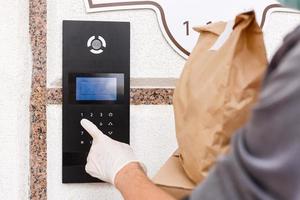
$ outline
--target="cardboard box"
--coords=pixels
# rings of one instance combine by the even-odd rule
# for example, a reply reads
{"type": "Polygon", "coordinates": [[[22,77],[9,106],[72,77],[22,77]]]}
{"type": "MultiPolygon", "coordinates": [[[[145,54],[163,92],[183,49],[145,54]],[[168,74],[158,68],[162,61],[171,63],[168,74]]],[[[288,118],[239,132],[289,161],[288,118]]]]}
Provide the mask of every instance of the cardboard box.
{"type": "Polygon", "coordinates": [[[181,165],[179,160],[179,156],[178,152],[175,152],[166,162],[160,169],[153,179],[153,182],[162,189],[177,199],[181,199],[190,194],[193,189],[194,189],[195,185],[187,176],[184,171],[181,165]]]}

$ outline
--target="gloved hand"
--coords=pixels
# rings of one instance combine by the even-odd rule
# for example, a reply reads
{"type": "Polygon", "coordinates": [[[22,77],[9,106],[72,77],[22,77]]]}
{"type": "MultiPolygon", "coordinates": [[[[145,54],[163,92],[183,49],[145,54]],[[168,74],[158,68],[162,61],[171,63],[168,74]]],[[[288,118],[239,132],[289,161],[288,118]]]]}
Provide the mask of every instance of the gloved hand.
{"type": "MultiPolygon", "coordinates": [[[[104,181],[111,183],[115,185],[115,178],[119,171],[128,164],[132,162],[139,162],[135,156],[131,147],[127,144],[116,141],[103,134],[93,123],[86,119],[82,119],[80,123],[85,130],[92,136],[93,140],[92,146],[91,146],[89,154],[87,158],[87,163],[85,167],[87,173],[88,173],[92,176],[104,181]]],[[[142,168],[145,170],[144,164],[140,163],[142,168]]]]}

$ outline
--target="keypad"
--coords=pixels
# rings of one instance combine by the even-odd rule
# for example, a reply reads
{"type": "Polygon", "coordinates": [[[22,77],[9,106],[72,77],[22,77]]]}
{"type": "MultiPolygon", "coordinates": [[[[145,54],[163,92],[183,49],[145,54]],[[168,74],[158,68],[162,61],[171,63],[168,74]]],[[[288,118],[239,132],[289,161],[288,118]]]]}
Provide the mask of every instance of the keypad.
{"type": "MultiPolygon", "coordinates": [[[[80,120],[84,118],[89,120],[95,124],[104,134],[110,137],[114,136],[114,134],[116,134],[115,128],[116,124],[116,119],[117,117],[115,112],[109,111],[105,111],[101,112],[79,112],[79,114],[80,120]]],[[[84,146],[93,144],[92,143],[92,137],[88,134],[86,130],[85,130],[81,127],[79,134],[80,134],[80,139],[79,144],[84,146]]]]}

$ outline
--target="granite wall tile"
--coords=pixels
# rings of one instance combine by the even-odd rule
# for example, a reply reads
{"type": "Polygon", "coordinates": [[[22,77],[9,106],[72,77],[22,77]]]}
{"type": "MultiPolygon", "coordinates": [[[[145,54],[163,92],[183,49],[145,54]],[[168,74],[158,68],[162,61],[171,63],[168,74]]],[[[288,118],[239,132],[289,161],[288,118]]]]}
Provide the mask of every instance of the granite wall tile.
{"type": "Polygon", "coordinates": [[[31,129],[30,140],[30,199],[37,199],[42,200],[47,199],[47,159],[46,128],[47,124],[46,115],[46,65],[47,48],[46,44],[47,38],[47,18],[46,20],[47,12],[47,0],[29,0],[29,30],[31,42],[33,63],[32,70],[32,89],[30,103],[31,129]]]}
{"type": "MultiPolygon", "coordinates": [[[[133,105],[171,105],[173,100],[173,95],[174,89],[170,88],[131,88],[130,93],[130,103],[133,105]]],[[[47,89],[47,103],[50,104],[61,104],[62,102],[62,89],[60,88],[50,88],[52,89],[47,89]]]]}

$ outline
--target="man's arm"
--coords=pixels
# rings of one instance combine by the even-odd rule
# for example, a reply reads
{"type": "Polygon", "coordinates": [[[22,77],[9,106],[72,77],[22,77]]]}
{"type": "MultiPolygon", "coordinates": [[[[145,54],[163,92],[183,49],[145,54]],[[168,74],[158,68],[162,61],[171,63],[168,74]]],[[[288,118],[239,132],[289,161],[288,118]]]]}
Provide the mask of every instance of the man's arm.
{"type": "Polygon", "coordinates": [[[115,183],[116,187],[121,193],[124,198],[124,199],[129,200],[153,200],[157,199],[162,200],[174,200],[174,198],[173,198],[156,186],[150,181],[138,163],[131,163],[127,165],[116,175],[115,183]]]}

